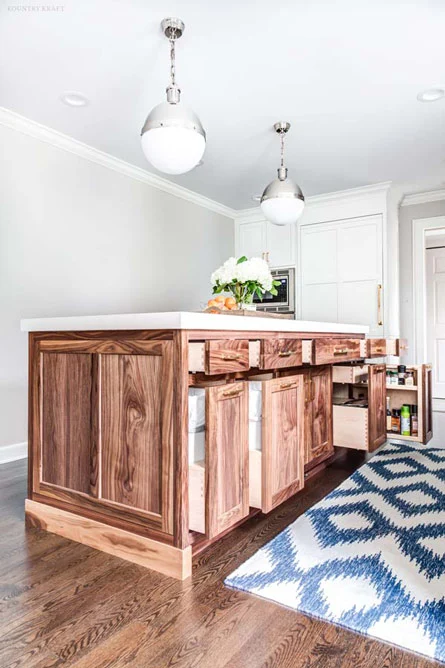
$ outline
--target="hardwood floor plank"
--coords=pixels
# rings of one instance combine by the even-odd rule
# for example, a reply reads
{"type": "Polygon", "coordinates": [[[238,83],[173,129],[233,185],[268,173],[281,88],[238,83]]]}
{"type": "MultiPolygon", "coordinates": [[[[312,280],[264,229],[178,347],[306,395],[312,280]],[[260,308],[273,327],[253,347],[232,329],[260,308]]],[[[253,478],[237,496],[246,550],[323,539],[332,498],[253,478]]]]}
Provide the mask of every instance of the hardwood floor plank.
{"type": "Polygon", "coordinates": [[[302,513],[339,484],[363,461],[350,453],[317,475],[303,492],[266,516],[258,515],[213,545],[194,559],[192,580],[180,582],[44,532],[24,529],[23,506],[26,490],[26,460],[0,466],[0,529],[2,558],[0,564],[0,664],[1,668],[142,668],[261,668],[432,668],[441,664],[238,591],[223,586],[224,578],[302,513]]]}

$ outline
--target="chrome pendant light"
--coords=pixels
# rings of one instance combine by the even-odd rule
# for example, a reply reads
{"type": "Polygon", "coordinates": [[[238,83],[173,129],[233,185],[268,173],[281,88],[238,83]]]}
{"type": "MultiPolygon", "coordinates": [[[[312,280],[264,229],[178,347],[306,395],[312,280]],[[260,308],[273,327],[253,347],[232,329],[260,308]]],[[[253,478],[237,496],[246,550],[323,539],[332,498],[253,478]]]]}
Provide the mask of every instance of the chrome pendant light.
{"type": "Polygon", "coordinates": [[[162,21],[161,28],[170,42],[171,76],[171,84],[166,88],[167,101],[155,106],[148,116],[141,132],[143,150],[146,157],[153,166],[162,172],[169,174],[181,174],[190,171],[201,161],[206,145],[206,134],[197,115],[180,102],[181,91],[176,84],[175,74],[175,52],[176,40],[180,38],[185,28],[184,24],[179,18],[167,18],[162,21]]]}
{"type": "Polygon", "coordinates": [[[260,202],[261,208],[267,220],[276,225],[284,225],[295,222],[299,218],[303,211],[304,207],[304,196],[299,186],[287,176],[288,169],[284,165],[284,138],[290,127],[290,123],[286,122],[279,122],[274,125],[274,130],[280,135],[281,143],[281,162],[278,170],[278,178],[273,180],[265,189],[261,197],[260,202]]]}

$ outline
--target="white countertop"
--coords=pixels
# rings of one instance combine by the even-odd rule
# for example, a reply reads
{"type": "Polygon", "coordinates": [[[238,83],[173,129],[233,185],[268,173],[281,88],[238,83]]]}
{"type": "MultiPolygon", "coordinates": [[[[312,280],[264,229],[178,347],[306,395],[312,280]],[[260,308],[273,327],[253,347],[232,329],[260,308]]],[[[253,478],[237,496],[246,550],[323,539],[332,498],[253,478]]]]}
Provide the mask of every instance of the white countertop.
{"type": "Polygon", "coordinates": [[[361,325],[293,320],[263,317],[234,316],[194,312],[173,312],[169,312],[61,317],[25,319],[21,320],[21,330],[26,332],[35,331],[54,331],[121,330],[179,329],[192,330],[268,331],[289,332],[307,332],[357,334],[367,334],[369,330],[368,326],[361,325]]]}

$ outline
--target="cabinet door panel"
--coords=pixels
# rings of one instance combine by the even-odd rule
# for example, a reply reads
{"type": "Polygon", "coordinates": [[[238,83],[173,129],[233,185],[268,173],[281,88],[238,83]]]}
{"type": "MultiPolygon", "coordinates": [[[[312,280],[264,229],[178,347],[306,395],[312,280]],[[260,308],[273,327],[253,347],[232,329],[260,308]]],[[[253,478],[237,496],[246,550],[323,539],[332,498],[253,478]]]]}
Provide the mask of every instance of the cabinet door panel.
{"type": "Polygon", "coordinates": [[[304,382],[302,374],[263,382],[262,455],[263,463],[262,508],[263,512],[268,512],[304,487],[304,382]]]}
{"type": "Polygon", "coordinates": [[[295,225],[291,224],[282,226],[274,225],[267,221],[266,228],[266,251],[269,253],[268,260],[271,267],[287,267],[295,264],[294,252],[295,246],[295,225]]]}
{"type": "Polygon", "coordinates": [[[422,372],[422,387],[420,388],[421,398],[422,414],[422,438],[422,442],[426,443],[431,440],[433,434],[432,419],[432,365],[428,364],[425,364],[421,366],[422,372]]]}
{"type": "Polygon", "coordinates": [[[93,418],[94,406],[93,357],[89,354],[41,353],[41,481],[71,490],[97,496],[97,435],[93,418]]]}
{"type": "Polygon", "coordinates": [[[249,259],[252,257],[262,257],[262,254],[266,251],[265,226],[265,222],[261,221],[260,222],[240,223],[238,227],[238,240],[236,252],[238,257],[244,255],[246,255],[249,259]]]}
{"type": "Polygon", "coordinates": [[[302,293],[302,318],[306,320],[311,320],[321,322],[338,322],[338,288],[337,284],[322,284],[320,285],[309,285],[304,287],[302,293]]]}
{"type": "Polygon", "coordinates": [[[248,390],[246,381],[231,384],[206,388],[206,523],[208,536],[213,537],[232,526],[249,514],[248,456],[248,390]]]}
{"type": "Polygon", "coordinates": [[[368,381],[369,385],[368,392],[368,451],[372,452],[387,440],[386,427],[386,365],[369,365],[368,381]]]}
{"type": "Polygon", "coordinates": [[[310,432],[307,436],[306,443],[310,448],[306,447],[305,460],[306,464],[321,457],[331,455],[333,452],[332,415],[332,367],[328,366],[319,370],[311,370],[309,387],[311,392],[310,399],[311,406],[310,411],[311,418],[310,423],[310,432]]]}
{"type": "Polygon", "coordinates": [[[172,378],[171,342],[164,342],[153,349],[154,354],[134,355],[101,355],[101,401],[102,497],[106,500],[145,511],[158,520],[163,531],[172,533],[172,378]]]}

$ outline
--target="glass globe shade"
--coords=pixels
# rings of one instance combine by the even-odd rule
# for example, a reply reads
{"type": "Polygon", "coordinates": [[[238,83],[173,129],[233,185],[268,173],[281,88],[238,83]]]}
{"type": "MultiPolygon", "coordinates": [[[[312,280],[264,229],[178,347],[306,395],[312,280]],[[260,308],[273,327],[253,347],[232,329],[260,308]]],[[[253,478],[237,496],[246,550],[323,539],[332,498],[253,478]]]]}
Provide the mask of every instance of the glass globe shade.
{"type": "Polygon", "coordinates": [[[206,144],[206,136],[199,119],[193,111],[181,105],[165,102],[158,105],[150,113],[142,130],[142,148],[147,159],[155,168],[164,173],[171,174],[180,174],[188,172],[198,164],[203,156],[206,144]]]}
{"type": "Polygon", "coordinates": [[[298,198],[278,196],[262,201],[261,204],[261,208],[267,220],[276,225],[284,225],[296,222],[296,221],[300,216],[304,208],[304,201],[298,198]]]}

